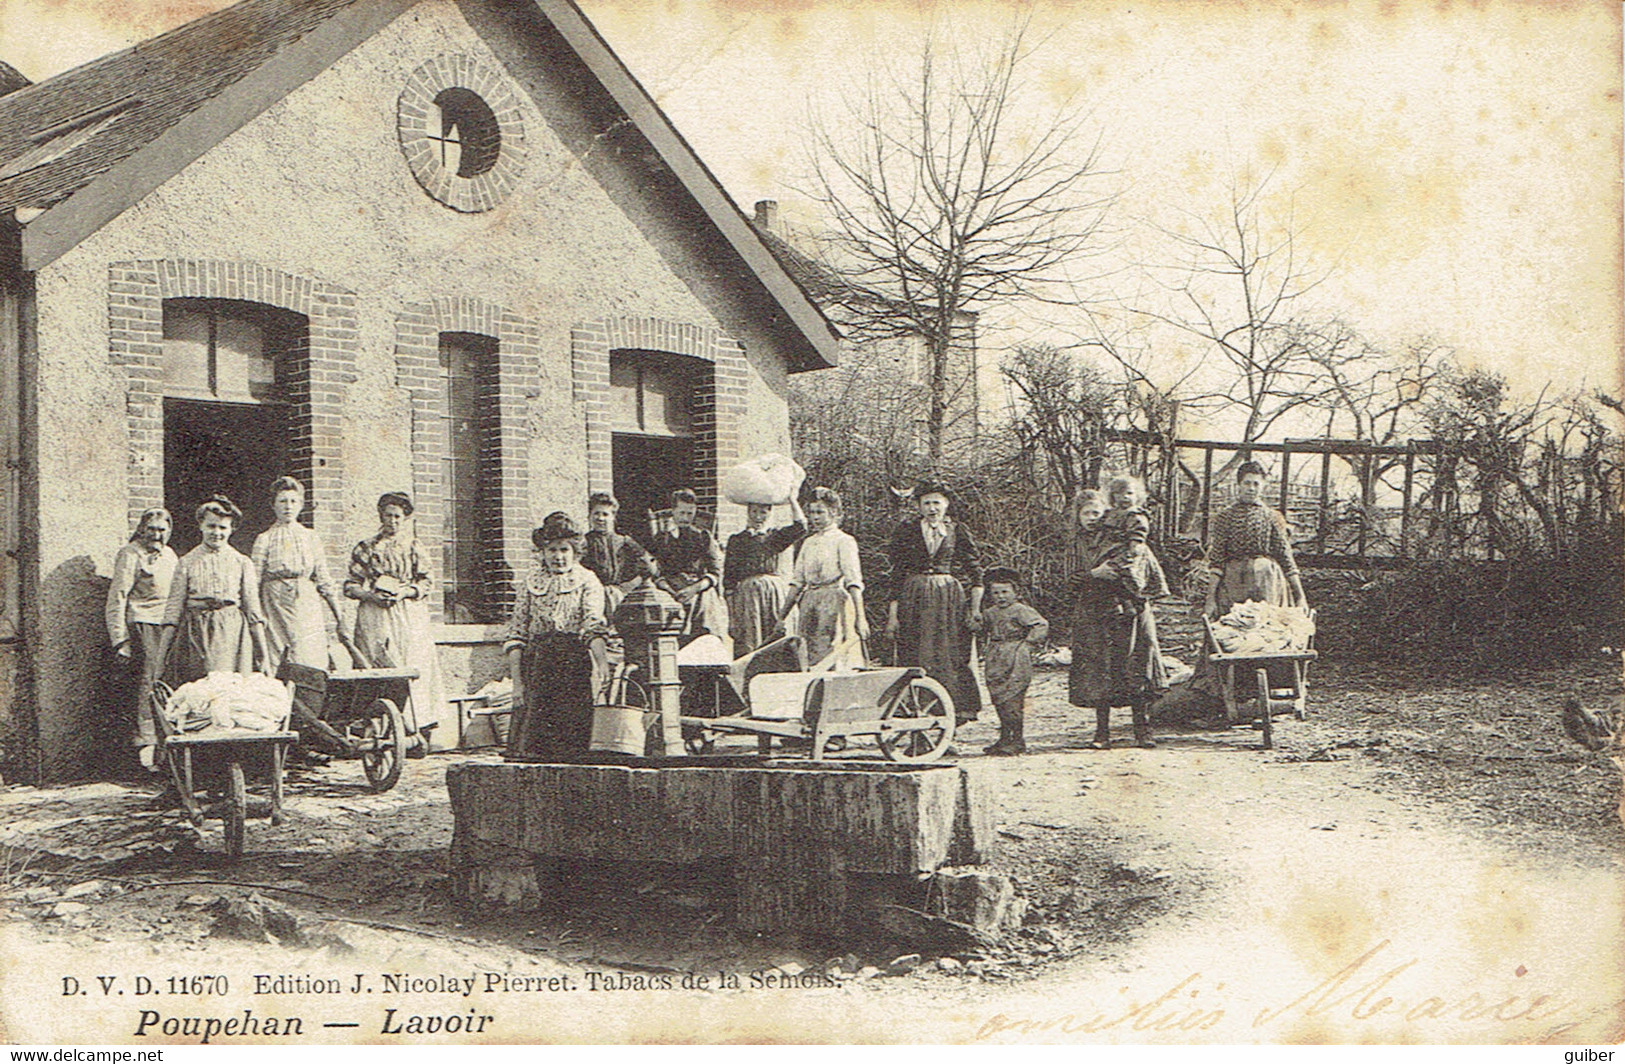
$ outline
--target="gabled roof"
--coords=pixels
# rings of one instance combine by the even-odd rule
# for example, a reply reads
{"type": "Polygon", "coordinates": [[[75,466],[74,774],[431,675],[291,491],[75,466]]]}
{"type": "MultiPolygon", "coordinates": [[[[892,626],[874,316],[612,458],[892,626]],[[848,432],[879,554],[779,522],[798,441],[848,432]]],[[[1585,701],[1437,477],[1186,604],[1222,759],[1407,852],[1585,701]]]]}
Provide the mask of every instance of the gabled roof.
{"type": "Polygon", "coordinates": [[[119,52],[107,55],[0,98],[0,208],[50,208],[150,143],[295,40],[358,0],[247,0],[119,52]]]}
{"type": "MultiPolygon", "coordinates": [[[[35,270],[59,257],[226,137],[385,26],[418,0],[245,0],[144,42],[0,97],[0,215],[20,210],[27,219],[22,239],[24,267],[35,270]]],[[[699,207],[775,305],[769,325],[788,331],[800,353],[790,361],[792,372],[834,365],[838,336],[821,310],[779,261],[656,104],[571,0],[492,0],[499,5],[532,5],[565,41],[699,207]]]]}

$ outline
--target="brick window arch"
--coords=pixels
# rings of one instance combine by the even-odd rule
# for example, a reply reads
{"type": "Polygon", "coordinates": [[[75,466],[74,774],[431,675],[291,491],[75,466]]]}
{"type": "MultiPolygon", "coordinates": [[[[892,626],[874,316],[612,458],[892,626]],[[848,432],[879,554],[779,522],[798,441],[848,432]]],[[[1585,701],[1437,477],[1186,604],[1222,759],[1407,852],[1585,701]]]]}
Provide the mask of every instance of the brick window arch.
{"type": "Polygon", "coordinates": [[[234,300],[278,308],[302,316],[307,324],[303,349],[290,352],[277,378],[291,414],[291,438],[288,449],[289,472],[306,483],[312,522],[331,558],[348,556],[343,504],[342,414],[350,383],[355,380],[355,361],[359,340],[355,293],[328,282],[242,261],[167,259],[112,263],[109,268],[109,360],[126,369],[126,420],[129,448],[126,471],[128,516],[132,524],[144,509],[164,504],[164,300],[234,300]]]}

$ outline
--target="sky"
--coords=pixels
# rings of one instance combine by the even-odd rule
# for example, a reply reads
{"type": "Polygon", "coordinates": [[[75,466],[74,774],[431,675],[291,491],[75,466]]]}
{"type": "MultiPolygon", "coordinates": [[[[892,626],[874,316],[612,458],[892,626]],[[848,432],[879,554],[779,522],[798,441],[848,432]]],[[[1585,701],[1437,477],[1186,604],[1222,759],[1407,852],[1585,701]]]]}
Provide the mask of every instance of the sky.
{"type": "MultiPolygon", "coordinates": [[[[917,49],[928,30],[960,40],[996,39],[1024,12],[1032,17],[1033,54],[1022,115],[1040,123],[1062,99],[1084,108],[1114,200],[1106,250],[1079,275],[1084,297],[1106,306],[1148,298],[1143,263],[1170,261],[1164,232],[1223,209],[1230,185],[1268,176],[1264,205],[1275,220],[1291,217],[1301,261],[1326,279],[1308,297],[1315,312],[1341,317],[1384,345],[1427,334],[1455,350],[1460,359],[1502,372],[1526,395],[1545,387],[1622,389],[1621,200],[1621,6],[1598,0],[1272,2],[1268,0],[1071,0],[1019,5],[1008,0],[577,0],[744,210],[761,198],[776,198],[793,225],[816,230],[821,220],[804,195],[806,126],[811,111],[830,113],[865,72],[917,49]]],[[[0,56],[35,80],[223,5],[217,0],[0,0],[0,56]]],[[[1006,310],[989,346],[1046,338],[1050,317],[1006,310]]],[[[1195,355],[1166,337],[1157,353],[1171,365],[1195,355]]]]}

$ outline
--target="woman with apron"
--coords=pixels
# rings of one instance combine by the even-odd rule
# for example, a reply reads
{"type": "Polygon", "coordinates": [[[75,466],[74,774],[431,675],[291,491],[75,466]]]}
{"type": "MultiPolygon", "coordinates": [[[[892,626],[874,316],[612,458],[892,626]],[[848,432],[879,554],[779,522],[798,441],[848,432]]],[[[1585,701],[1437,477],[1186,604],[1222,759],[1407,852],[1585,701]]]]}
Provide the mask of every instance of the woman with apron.
{"type": "Polygon", "coordinates": [[[413,668],[420,676],[411,682],[412,712],[419,726],[443,719],[437,648],[433,638],[427,601],[432,584],[427,552],[415,535],[411,518],[414,508],[409,495],[394,492],[382,494],[377,505],[381,530],[353,548],[343,594],[358,601],[354,641],[369,665],[379,668],[413,668]]]}
{"type": "Polygon", "coordinates": [[[146,682],[151,685],[167,662],[174,683],[183,684],[220,671],[246,674],[255,671],[256,662],[265,672],[268,659],[257,575],[251,561],[230,545],[229,538],[242,516],[239,508],[226,496],[214,495],[196,511],[202,541],[178,561],[163,619],[164,627],[157,653],[148,661],[146,682]],[[174,662],[168,660],[173,646],[176,653],[174,662]]]}
{"type": "Polygon", "coordinates": [[[571,761],[588,752],[591,735],[593,708],[607,672],[606,640],[609,630],[603,611],[603,587],[596,576],[580,564],[582,533],[568,516],[556,511],[531,535],[538,562],[520,588],[502,643],[514,684],[514,713],[506,756],[511,760],[571,761]]]}
{"type": "Polygon", "coordinates": [[[348,638],[340,605],[339,589],[329,574],[321,542],[314,531],[296,521],[305,504],[305,490],[300,481],[284,475],[272,484],[274,524],[256,537],[250,555],[258,574],[270,656],[269,672],[275,676],[285,661],[325,670],[330,662],[322,607],[324,601],[334,617],[342,640],[348,638]]]}
{"type": "MultiPolygon", "coordinates": [[[[827,487],[814,488],[805,510],[810,532],[799,544],[794,561],[791,596],[780,618],[786,620],[792,609],[799,609],[798,633],[802,639],[809,665],[825,659],[835,647],[849,642],[854,635],[867,640],[869,628],[863,601],[863,580],[856,539],[841,529],[842,504],[838,493],[827,487]]],[[[855,662],[862,664],[862,653],[852,656],[855,662]]]]}
{"type": "Polygon", "coordinates": [[[980,627],[983,586],[977,545],[967,531],[948,516],[949,500],[945,487],[922,482],[913,493],[920,517],[902,522],[895,531],[890,548],[894,597],[888,615],[887,634],[895,638],[897,665],[919,667],[950,691],[958,724],[974,720],[979,716],[980,693],[970,664],[972,633],[980,627]]]}
{"type": "Polygon", "coordinates": [[[734,657],[741,657],[773,639],[789,609],[792,588],[780,572],[782,555],[807,534],[806,516],[793,492],[788,500],[792,519],[790,524],[770,530],[765,526],[773,508],[771,504],[753,503],[747,504],[747,527],[729,538],[726,546],[723,570],[723,589],[727,602],[734,657]]]}

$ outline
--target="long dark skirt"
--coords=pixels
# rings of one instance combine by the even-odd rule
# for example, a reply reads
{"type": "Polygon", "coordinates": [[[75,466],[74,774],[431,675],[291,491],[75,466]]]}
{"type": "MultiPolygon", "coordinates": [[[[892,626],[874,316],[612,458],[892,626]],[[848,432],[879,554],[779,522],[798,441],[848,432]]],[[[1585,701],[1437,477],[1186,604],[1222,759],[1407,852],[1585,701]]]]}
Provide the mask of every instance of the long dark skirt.
{"type": "Polygon", "coordinates": [[[578,761],[589,749],[593,708],[593,671],[591,654],[575,635],[553,634],[532,639],[521,652],[521,677],[525,699],[524,706],[517,707],[511,724],[507,756],[512,759],[534,761],[578,761]]]}
{"type": "Polygon", "coordinates": [[[171,661],[175,682],[184,683],[199,679],[211,672],[223,671],[247,674],[253,672],[253,646],[248,624],[240,608],[234,606],[210,610],[187,609],[182,616],[171,661]]]}
{"type": "Polygon", "coordinates": [[[773,574],[757,574],[742,580],[728,601],[728,614],[733,644],[733,653],[736,658],[744,655],[768,642],[780,626],[778,621],[789,599],[789,584],[782,578],[773,574]]]}
{"type": "Polygon", "coordinates": [[[958,579],[949,574],[915,574],[907,578],[901,590],[898,608],[897,665],[920,667],[949,691],[954,703],[956,720],[960,722],[975,720],[979,714],[981,700],[975,678],[970,666],[971,636],[966,625],[966,594],[958,579]]]}
{"type": "Polygon", "coordinates": [[[1167,689],[1167,674],[1162,662],[1154,615],[1149,603],[1138,609],[1126,608],[1121,612],[1111,605],[1089,601],[1079,609],[1074,625],[1069,683],[1069,702],[1079,707],[1126,706],[1143,701],[1167,689]]]}

